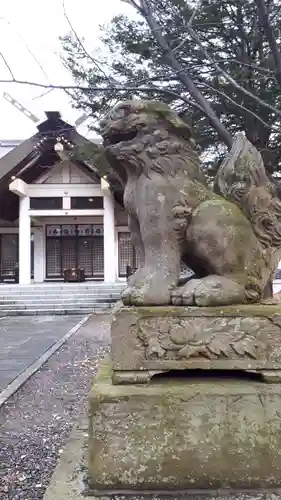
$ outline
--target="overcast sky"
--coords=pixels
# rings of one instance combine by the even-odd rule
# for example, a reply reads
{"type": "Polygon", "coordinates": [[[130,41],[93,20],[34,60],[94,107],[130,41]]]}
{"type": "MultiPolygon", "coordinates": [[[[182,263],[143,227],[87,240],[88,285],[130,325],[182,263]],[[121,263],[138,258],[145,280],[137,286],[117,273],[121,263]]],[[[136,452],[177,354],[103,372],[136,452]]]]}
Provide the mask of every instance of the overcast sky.
{"type": "MultiPolygon", "coordinates": [[[[35,81],[48,84],[48,80],[55,84],[72,84],[71,78],[60,62],[59,54],[61,47],[58,38],[71,31],[63,13],[62,0],[2,0],[0,8],[0,51],[5,57],[17,79],[35,81]],[[43,73],[35,58],[43,68],[43,73]]],[[[36,126],[3,98],[3,92],[7,92],[40,119],[44,120],[44,110],[59,110],[66,121],[73,123],[82,113],[72,109],[69,99],[63,91],[55,90],[40,98],[44,91],[41,89],[13,84],[0,84],[0,139],[24,139],[36,132],[36,126]]],[[[97,38],[99,30],[99,25],[108,21],[116,14],[122,12],[132,13],[132,9],[120,0],[65,0],[65,6],[69,17],[77,33],[84,38],[86,47],[92,49],[99,44],[97,38]]],[[[0,71],[1,79],[10,78],[9,72],[0,58],[0,71]]],[[[90,136],[86,123],[78,129],[83,134],[90,136]]]]}

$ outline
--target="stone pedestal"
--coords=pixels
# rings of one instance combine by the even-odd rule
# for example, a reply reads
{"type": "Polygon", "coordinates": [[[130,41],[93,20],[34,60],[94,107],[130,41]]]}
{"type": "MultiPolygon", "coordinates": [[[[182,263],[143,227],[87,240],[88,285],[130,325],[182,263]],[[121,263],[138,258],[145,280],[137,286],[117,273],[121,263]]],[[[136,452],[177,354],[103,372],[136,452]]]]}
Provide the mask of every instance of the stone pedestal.
{"type": "Polygon", "coordinates": [[[104,365],[90,395],[89,479],[92,490],[128,491],[133,490],[195,490],[225,488],[243,489],[248,488],[257,489],[281,486],[281,325],[281,306],[258,305],[215,308],[177,307],[115,307],[111,326],[112,346],[112,363],[104,365]],[[163,377],[153,379],[152,375],[176,370],[176,379],[168,373],[163,377]]]}
{"type": "Polygon", "coordinates": [[[243,489],[247,488],[256,489],[281,486],[281,386],[247,381],[230,381],[223,378],[213,379],[210,372],[210,379],[204,381],[195,379],[151,381],[148,385],[112,385],[111,368],[109,364],[104,364],[90,394],[89,480],[92,490],[130,491],[147,490],[189,490],[227,488],[243,489]]]}
{"type": "Polygon", "coordinates": [[[114,312],[111,326],[113,383],[147,383],[154,374],[171,370],[201,369],[206,370],[239,370],[257,372],[268,382],[281,382],[281,312],[280,305],[243,305],[239,306],[215,307],[131,307],[118,306],[114,312]]]}

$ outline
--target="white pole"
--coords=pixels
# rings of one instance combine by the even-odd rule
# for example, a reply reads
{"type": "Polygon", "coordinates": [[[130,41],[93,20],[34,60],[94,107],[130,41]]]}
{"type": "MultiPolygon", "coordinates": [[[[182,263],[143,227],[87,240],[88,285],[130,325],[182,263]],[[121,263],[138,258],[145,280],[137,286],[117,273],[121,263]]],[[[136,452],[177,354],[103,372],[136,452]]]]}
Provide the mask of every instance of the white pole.
{"type": "Polygon", "coordinates": [[[19,284],[30,284],[31,274],[31,224],[29,212],[29,197],[25,196],[19,198],[19,284]]]}
{"type": "Polygon", "coordinates": [[[116,279],[116,268],[115,235],[115,229],[114,206],[114,199],[109,187],[104,187],[103,191],[104,199],[104,281],[108,283],[113,283],[116,279]]]}

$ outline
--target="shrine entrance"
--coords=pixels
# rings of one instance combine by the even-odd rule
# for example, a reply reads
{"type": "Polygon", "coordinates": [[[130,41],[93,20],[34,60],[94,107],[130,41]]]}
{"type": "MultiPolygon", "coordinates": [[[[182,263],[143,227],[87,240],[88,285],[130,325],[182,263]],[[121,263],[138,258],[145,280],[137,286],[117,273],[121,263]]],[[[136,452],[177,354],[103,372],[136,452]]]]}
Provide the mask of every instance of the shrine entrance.
{"type": "Polygon", "coordinates": [[[63,278],[64,269],[75,268],[83,268],[87,278],[93,278],[99,280],[103,279],[104,275],[104,254],[103,231],[103,226],[95,224],[57,224],[55,225],[46,225],[46,278],[63,278]]]}

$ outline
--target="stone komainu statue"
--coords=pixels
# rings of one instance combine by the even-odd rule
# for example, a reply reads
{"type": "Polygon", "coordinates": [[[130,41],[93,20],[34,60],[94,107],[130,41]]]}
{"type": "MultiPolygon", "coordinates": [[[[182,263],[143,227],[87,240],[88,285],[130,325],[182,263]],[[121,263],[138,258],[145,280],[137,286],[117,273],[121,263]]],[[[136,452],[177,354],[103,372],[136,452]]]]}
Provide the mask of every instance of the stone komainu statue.
{"type": "Polygon", "coordinates": [[[257,302],[262,299],[265,286],[273,276],[281,256],[281,204],[267,175],[259,152],[241,133],[236,136],[232,149],[220,167],[214,182],[214,190],[209,188],[203,174],[190,127],[173,112],[166,104],[152,101],[127,101],[118,105],[101,124],[107,158],[111,166],[125,185],[124,204],[129,216],[129,227],[139,260],[139,267],[129,281],[123,296],[123,303],[129,305],[188,305],[207,306],[257,302]],[[195,272],[195,277],[179,287],[181,260],[195,272]]]}

